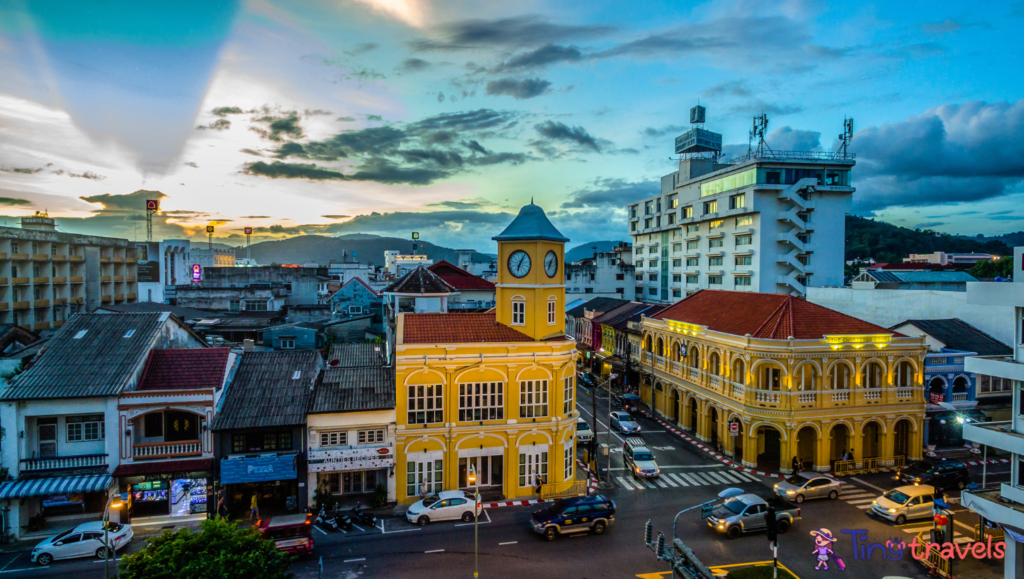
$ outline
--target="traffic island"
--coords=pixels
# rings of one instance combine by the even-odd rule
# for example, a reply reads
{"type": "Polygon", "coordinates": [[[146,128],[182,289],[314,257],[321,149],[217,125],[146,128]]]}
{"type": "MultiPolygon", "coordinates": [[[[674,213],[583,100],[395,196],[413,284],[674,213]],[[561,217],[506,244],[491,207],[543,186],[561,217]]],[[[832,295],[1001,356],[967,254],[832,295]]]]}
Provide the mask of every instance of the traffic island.
{"type": "MultiPolygon", "coordinates": [[[[755,562],[735,564],[709,567],[715,577],[720,577],[724,579],[771,579],[776,576],[772,561],[755,562]]],[[[781,563],[778,563],[777,579],[801,579],[781,563]]]]}

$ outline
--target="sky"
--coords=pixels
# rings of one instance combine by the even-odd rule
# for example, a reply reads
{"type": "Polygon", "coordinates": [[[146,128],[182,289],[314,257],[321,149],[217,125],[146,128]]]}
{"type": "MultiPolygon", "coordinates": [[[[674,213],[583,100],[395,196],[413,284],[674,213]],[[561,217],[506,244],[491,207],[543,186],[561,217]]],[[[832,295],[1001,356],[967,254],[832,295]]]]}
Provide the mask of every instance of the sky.
{"type": "Polygon", "coordinates": [[[1019,39],[1024,2],[830,2],[810,0],[669,1],[321,0],[182,0],[172,3],[78,0],[38,2],[8,0],[0,4],[0,212],[12,227],[20,216],[46,210],[63,230],[145,240],[145,200],[160,199],[154,237],[206,239],[206,225],[215,225],[215,241],[244,244],[243,227],[254,227],[253,242],[305,234],[371,233],[406,238],[414,231],[439,246],[493,251],[496,236],[523,204],[535,200],[573,244],[597,240],[628,240],[625,208],[630,202],[659,193],[660,177],[675,170],[673,139],[688,128],[688,109],[698,103],[707,107],[707,129],[722,133],[728,151],[745,150],[752,115],[768,114],[769,145],[776,150],[834,150],[845,116],[855,118],[854,213],[901,225],[961,234],[997,234],[1024,229],[1024,44],[1019,39]]]}

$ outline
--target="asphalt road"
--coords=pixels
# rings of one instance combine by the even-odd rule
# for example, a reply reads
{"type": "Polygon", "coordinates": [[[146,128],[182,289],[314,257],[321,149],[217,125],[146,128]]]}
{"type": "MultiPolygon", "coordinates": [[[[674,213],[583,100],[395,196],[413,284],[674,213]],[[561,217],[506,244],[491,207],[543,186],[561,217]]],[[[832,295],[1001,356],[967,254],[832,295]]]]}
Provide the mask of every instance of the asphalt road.
{"type": "MultiPolygon", "coordinates": [[[[669,570],[643,544],[643,525],[650,519],[656,531],[671,536],[673,518],[679,510],[714,498],[725,488],[738,487],[750,492],[769,493],[776,480],[745,474],[724,466],[650,420],[641,418],[642,436],[654,452],[663,474],[661,481],[646,484],[635,481],[623,469],[621,452],[611,453],[611,479],[615,488],[598,491],[616,501],[616,521],[604,535],[579,534],[547,542],[533,532],[528,522],[535,507],[506,507],[487,510],[479,525],[444,522],[418,528],[401,518],[386,518],[381,527],[357,529],[347,533],[315,528],[316,554],[292,565],[296,579],[319,578],[321,557],[324,577],[352,579],[378,577],[441,578],[472,577],[476,564],[482,577],[517,579],[524,577],[556,577],[560,579],[628,578],[669,570]],[[479,557],[475,564],[474,531],[478,531],[479,557]]],[[[854,549],[852,536],[841,531],[864,530],[868,541],[881,544],[893,537],[908,542],[930,521],[916,521],[898,526],[866,516],[870,500],[896,485],[888,473],[844,478],[844,496],[837,500],[806,501],[801,507],[802,520],[780,538],[779,561],[803,579],[839,573],[832,564],[829,571],[815,570],[812,530],[828,527],[838,539],[833,548],[847,566],[841,577],[853,579],[876,579],[884,576],[925,577],[923,567],[906,554],[898,561],[883,560],[876,550],[870,559],[860,558],[854,549]]],[[[678,534],[708,566],[732,565],[771,560],[771,552],[764,534],[753,534],[731,540],[713,532],[694,511],[679,518],[678,534]]],[[[102,578],[102,563],[91,559],[59,561],[46,568],[28,562],[28,553],[0,555],[0,579],[26,577],[102,578]]],[[[622,437],[607,433],[607,398],[598,397],[599,442],[608,442],[614,450],[621,450],[622,437]]],[[[959,538],[970,536],[977,519],[956,506],[959,538]]],[[[988,566],[971,566],[969,577],[1002,577],[1001,561],[988,566]]],[[[583,418],[592,424],[590,392],[581,387],[578,399],[583,418]]],[[[989,484],[1008,480],[1009,465],[989,466],[989,484]]],[[[139,539],[128,547],[132,552],[143,546],[139,539]]],[[[975,479],[980,481],[980,467],[971,469],[975,479]]]]}

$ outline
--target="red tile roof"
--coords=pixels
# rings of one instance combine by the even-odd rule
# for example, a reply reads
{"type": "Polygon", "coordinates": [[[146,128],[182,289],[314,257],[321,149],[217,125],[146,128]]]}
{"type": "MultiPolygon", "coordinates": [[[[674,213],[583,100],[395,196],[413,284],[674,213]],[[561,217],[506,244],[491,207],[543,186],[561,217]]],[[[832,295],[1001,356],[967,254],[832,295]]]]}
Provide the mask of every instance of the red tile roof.
{"type": "Polygon", "coordinates": [[[469,290],[494,291],[495,287],[493,283],[481,277],[474,275],[463,269],[444,260],[441,260],[427,268],[457,290],[469,290]]]}
{"type": "Polygon", "coordinates": [[[223,384],[230,348],[201,348],[199,349],[155,349],[151,351],[138,386],[136,390],[173,390],[218,388],[223,384]]]}
{"type": "Polygon", "coordinates": [[[899,337],[903,335],[891,330],[789,295],[715,290],[700,290],[653,316],[657,319],[673,320],[705,326],[710,330],[740,336],[748,334],[756,338],[784,340],[791,336],[797,339],[819,339],[826,335],[875,334],[889,334],[899,337]]]}
{"type": "Polygon", "coordinates": [[[438,344],[492,342],[530,342],[535,340],[517,330],[496,321],[495,312],[483,313],[440,313],[406,314],[404,318],[404,344],[438,344]]]}
{"type": "Polygon", "coordinates": [[[212,470],[214,458],[193,459],[120,464],[115,470],[111,476],[118,477],[138,476],[156,474],[185,473],[212,470]]]}

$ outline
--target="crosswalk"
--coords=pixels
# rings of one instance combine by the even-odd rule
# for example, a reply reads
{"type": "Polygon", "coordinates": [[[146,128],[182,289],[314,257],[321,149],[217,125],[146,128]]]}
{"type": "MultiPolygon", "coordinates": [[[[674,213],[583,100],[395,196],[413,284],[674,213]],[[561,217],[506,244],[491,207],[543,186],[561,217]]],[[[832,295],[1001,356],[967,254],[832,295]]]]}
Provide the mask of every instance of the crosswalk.
{"type": "Polygon", "coordinates": [[[759,478],[741,471],[724,470],[680,473],[671,473],[663,471],[658,479],[634,479],[630,477],[621,476],[615,477],[619,486],[626,490],[638,490],[700,486],[733,485],[740,483],[761,482],[759,478]]]}
{"type": "MultiPolygon", "coordinates": [[[[859,509],[866,511],[871,508],[872,503],[877,497],[879,493],[866,491],[857,487],[849,486],[844,483],[843,490],[840,499],[854,506],[859,509]]],[[[933,527],[933,522],[926,520],[922,520],[912,522],[904,526],[896,527],[906,534],[916,536],[920,533],[930,531],[933,527]]],[[[973,536],[967,536],[961,533],[960,529],[956,528],[954,532],[954,543],[968,543],[974,541],[973,536]]]]}

